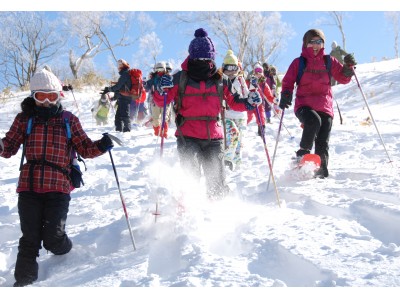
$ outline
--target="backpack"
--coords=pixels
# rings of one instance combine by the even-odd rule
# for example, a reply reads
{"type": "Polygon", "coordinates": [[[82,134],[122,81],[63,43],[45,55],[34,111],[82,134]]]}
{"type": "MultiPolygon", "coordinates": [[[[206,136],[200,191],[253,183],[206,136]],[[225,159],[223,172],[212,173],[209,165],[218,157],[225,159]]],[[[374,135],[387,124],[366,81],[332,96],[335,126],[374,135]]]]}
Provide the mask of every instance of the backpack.
{"type": "Polygon", "coordinates": [[[119,92],[123,95],[133,97],[131,98],[135,100],[144,102],[145,98],[145,96],[143,100],[142,94],[145,94],[145,90],[144,88],[142,76],[142,71],[139,69],[135,69],[133,68],[128,71],[130,76],[132,85],[129,91],[125,91],[119,92]]]}
{"type": "MultiPolygon", "coordinates": [[[[182,133],[179,128],[183,125],[186,120],[220,120],[219,116],[213,117],[204,116],[204,117],[198,116],[200,117],[184,117],[179,114],[180,109],[182,104],[182,100],[184,96],[195,96],[200,95],[205,96],[206,94],[215,96],[215,93],[206,93],[185,94],[187,83],[189,78],[186,71],[182,70],[180,75],[180,79],[178,89],[178,95],[177,100],[175,103],[174,110],[176,114],[176,125],[179,132],[182,137],[182,133]]],[[[216,80],[215,83],[217,90],[217,95],[220,100],[222,111],[222,119],[224,130],[224,143],[226,147],[226,134],[225,113],[225,109],[223,95],[223,84],[222,79],[216,80]]]]}
{"type": "MultiPolygon", "coordinates": [[[[85,184],[82,178],[83,173],[80,170],[80,166],[76,161],[83,162],[85,168],[85,172],[87,169],[86,164],[82,158],[75,150],[71,145],[70,148],[70,169],[69,173],[66,169],[62,168],[55,164],[45,161],[43,163],[52,167],[60,171],[67,176],[70,180],[74,188],[78,188],[85,184]]],[[[26,141],[27,137],[31,134],[34,123],[33,124],[34,119],[32,116],[28,120],[26,131],[26,135],[25,140],[23,146],[23,151],[21,159],[20,168],[21,172],[24,159],[26,148],[26,141]]],[[[70,120],[72,113],[68,111],[62,111],[62,117],[64,121],[65,125],[65,129],[68,142],[69,144],[71,136],[70,120]]],[[[36,163],[35,161],[32,163],[36,163]]]]}
{"type": "Polygon", "coordinates": [[[97,112],[96,116],[102,118],[108,118],[110,107],[106,105],[102,104],[100,104],[100,106],[97,112]]]}
{"type": "MultiPolygon", "coordinates": [[[[306,68],[306,59],[302,56],[300,56],[299,59],[299,65],[298,72],[296,80],[297,87],[298,86],[301,78],[306,68]]],[[[331,79],[331,59],[330,55],[324,55],[324,59],[326,68],[326,71],[324,72],[328,72],[329,78],[330,81],[331,79]]]]}

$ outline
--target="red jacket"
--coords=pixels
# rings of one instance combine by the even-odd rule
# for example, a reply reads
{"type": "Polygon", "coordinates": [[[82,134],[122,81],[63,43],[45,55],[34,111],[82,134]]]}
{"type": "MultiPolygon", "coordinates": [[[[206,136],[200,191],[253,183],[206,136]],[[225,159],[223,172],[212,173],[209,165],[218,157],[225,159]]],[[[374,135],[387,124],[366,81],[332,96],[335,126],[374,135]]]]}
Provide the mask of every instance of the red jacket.
{"type": "MultiPolygon", "coordinates": [[[[214,81],[210,79],[211,80],[197,82],[189,78],[185,92],[187,96],[183,97],[179,114],[184,117],[218,117],[221,111],[221,105],[216,86],[214,81]],[[210,93],[214,93],[215,95],[208,95],[204,97],[201,95],[191,95],[190,94],[199,94],[210,93]]],[[[222,139],[224,135],[221,121],[213,120],[208,121],[204,120],[186,120],[180,128],[183,136],[188,137],[192,137],[200,139],[208,139],[210,133],[210,139],[222,139]]],[[[245,103],[247,99],[239,99],[239,95],[231,95],[230,88],[231,83],[224,79],[223,82],[223,92],[225,100],[231,109],[238,111],[246,111],[245,103]]],[[[173,101],[178,99],[178,91],[181,72],[179,72],[173,76],[174,86],[167,91],[167,105],[173,101]]],[[[155,91],[153,100],[157,106],[163,107],[164,97],[155,91]]],[[[182,70],[187,70],[187,59],[182,64],[182,70]]],[[[177,129],[175,136],[181,135],[177,129]]]]}
{"type": "MultiPolygon", "coordinates": [[[[62,115],[60,114],[45,122],[38,117],[34,117],[34,122],[31,133],[26,140],[26,159],[21,171],[17,188],[17,192],[30,191],[30,180],[33,184],[33,191],[38,193],[55,192],[69,193],[73,188],[68,178],[60,171],[48,165],[35,164],[32,171],[33,176],[30,175],[30,168],[31,164],[27,161],[37,161],[43,159],[62,168],[69,170],[70,157],[67,146],[68,142],[65,130],[65,123],[62,119],[62,115]]],[[[77,152],[84,158],[93,158],[103,154],[97,147],[99,141],[93,142],[85,133],[78,118],[72,114],[70,119],[71,135],[71,142],[74,146],[77,152]]],[[[8,158],[17,153],[24,141],[27,126],[28,118],[25,114],[19,113],[15,118],[11,127],[3,139],[4,149],[0,156],[8,158]]]]}
{"type": "MultiPolygon", "coordinates": [[[[333,105],[333,97],[328,72],[327,74],[324,58],[324,48],[322,48],[316,56],[314,56],[312,47],[307,48],[303,46],[302,54],[306,59],[306,69],[303,74],[296,92],[294,111],[296,112],[300,107],[307,106],[316,111],[326,113],[332,117],[334,116],[333,105]]],[[[299,63],[299,57],[293,60],[282,81],[282,92],[287,91],[293,92],[298,73],[299,63]]],[[[331,76],[337,81],[342,84],[350,83],[351,77],[345,77],[342,72],[344,66],[335,58],[331,56],[331,76]]]]}

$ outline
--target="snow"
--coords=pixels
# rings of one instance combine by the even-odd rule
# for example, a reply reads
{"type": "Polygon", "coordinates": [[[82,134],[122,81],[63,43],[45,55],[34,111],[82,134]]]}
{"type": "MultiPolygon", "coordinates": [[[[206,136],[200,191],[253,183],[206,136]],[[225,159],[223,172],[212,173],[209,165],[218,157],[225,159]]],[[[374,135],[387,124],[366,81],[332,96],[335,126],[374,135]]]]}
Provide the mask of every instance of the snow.
{"type": "MultiPolygon", "coordinates": [[[[123,140],[123,146],[116,145],[111,152],[119,182],[119,188],[109,154],[93,159],[86,159],[87,170],[84,174],[85,186],[73,192],[67,223],[67,231],[74,244],[72,251],[65,256],[55,256],[42,249],[39,258],[39,278],[31,287],[64,287],[58,297],[66,297],[69,292],[82,293],[77,287],[142,287],[133,291],[122,289],[129,295],[203,297],[212,296],[253,297],[267,295],[298,297],[302,295],[329,298],[347,296],[353,289],[344,291],[333,287],[400,287],[400,182],[399,178],[400,138],[400,59],[359,65],[356,71],[367,101],[363,97],[354,78],[348,85],[334,86],[333,91],[343,117],[342,125],[336,108],[330,144],[330,177],[325,179],[305,179],[291,170],[290,161],[298,147],[301,129],[292,108],[286,110],[275,157],[274,152],[279,123],[276,117],[266,130],[266,143],[270,159],[274,164],[273,170],[276,187],[269,178],[268,159],[254,122],[248,125],[245,134],[243,167],[238,171],[227,170],[227,179],[234,194],[223,201],[209,202],[204,196],[204,181],[197,182],[188,178],[180,168],[173,135],[164,141],[164,155],[160,159],[160,140],[151,135],[152,129],[141,126],[129,133],[116,133],[111,126],[97,127],[89,109],[99,100],[98,90],[88,89],[68,93],[63,105],[80,117],[83,127],[93,140],[99,139],[104,132],[109,132],[123,140]],[[262,289],[262,287],[316,287],[312,289],[262,289]],[[200,287],[204,289],[154,289],[148,287],[200,287]],[[360,124],[369,116],[369,108],[376,125],[360,124]],[[154,216],[158,198],[160,216],[154,216]],[[130,226],[136,247],[135,252],[128,227],[130,226]],[[122,202],[126,204],[127,214],[123,210],[122,202]],[[230,287],[222,290],[209,287],[230,287]]],[[[21,150],[13,158],[0,160],[0,287],[10,287],[14,282],[13,274],[20,234],[16,189],[21,150]]],[[[0,136],[4,136],[27,93],[17,93],[14,98],[1,103],[0,136]]],[[[86,296],[116,297],[121,289],[85,289],[86,296]]],[[[366,296],[381,297],[394,289],[362,289],[366,296]]],[[[49,293],[54,289],[19,289],[30,295],[49,293]]]]}

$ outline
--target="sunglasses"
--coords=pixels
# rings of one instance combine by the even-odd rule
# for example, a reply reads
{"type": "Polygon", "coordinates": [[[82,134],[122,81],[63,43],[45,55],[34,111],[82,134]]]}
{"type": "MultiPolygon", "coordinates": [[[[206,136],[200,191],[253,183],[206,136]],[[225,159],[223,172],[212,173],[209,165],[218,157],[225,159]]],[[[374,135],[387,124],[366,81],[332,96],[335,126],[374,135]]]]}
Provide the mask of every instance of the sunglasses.
{"type": "Polygon", "coordinates": [[[40,103],[45,103],[46,101],[49,103],[53,103],[57,102],[60,98],[60,93],[55,91],[48,92],[40,91],[35,91],[37,92],[33,92],[32,97],[33,95],[34,100],[40,103]]]}
{"type": "Polygon", "coordinates": [[[239,69],[238,66],[234,65],[225,65],[223,70],[226,71],[237,71],[239,69]]]}
{"type": "Polygon", "coordinates": [[[321,39],[317,39],[319,40],[311,40],[307,43],[310,44],[318,44],[319,45],[324,43],[325,42],[321,39]]]}

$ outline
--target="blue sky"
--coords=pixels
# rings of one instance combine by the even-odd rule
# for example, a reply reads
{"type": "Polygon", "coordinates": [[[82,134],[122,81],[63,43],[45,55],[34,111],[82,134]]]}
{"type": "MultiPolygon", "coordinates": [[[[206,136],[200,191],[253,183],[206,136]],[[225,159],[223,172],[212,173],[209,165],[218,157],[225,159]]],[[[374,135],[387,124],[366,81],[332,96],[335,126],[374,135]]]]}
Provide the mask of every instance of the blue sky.
{"type": "MultiPolygon", "coordinates": [[[[346,12],[347,16],[344,22],[344,29],[346,36],[346,48],[348,52],[354,53],[356,58],[359,63],[365,63],[372,62],[373,59],[380,61],[383,57],[394,58],[395,54],[394,47],[394,35],[391,27],[385,18],[383,11],[364,11],[362,12],[346,12]]],[[[282,21],[290,24],[295,32],[295,36],[291,37],[287,42],[287,46],[281,54],[278,60],[274,62],[280,71],[285,71],[293,59],[300,55],[303,35],[309,28],[319,28],[324,31],[326,38],[325,52],[329,53],[331,49],[331,43],[335,40],[341,45],[342,38],[338,28],[335,26],[315,26],[316,20],[324,16],[328,17],[326,11],[281,11],[282,21]]],[[[193,36],[184,35],[180,36],[176,34],[175,28],[167,28],[162,25],[163,14],[159,12],[147,12],[159,23],[155,31],[163,44],[163,50],[159,57],[162,60],[177,59],[177,53],[186,50],[193,36]]],[[[216,62],[221,63],[226,51],[221,47],[218,48],[218,39],[210,34],[210,36],[217,44],[218,57],[216,62]]],[[[129,60],[132,52],[128,49],[121,49],[116,52],[125,57],[129,60]]],[[[200,26],[193,24],[188,24],[185,29],[193,28],[192,33],[200,26]]]]}
{"type": "MultiPolygon", "coordinates": [[[[101,11],[119,11],[123,10],[134,11],[146,11],[158,22],[155,31],[162,42],[163,50],[158,60],[172,60],[180,64],[182,51],[186,51],[193,35],[181,35],[177,34],[174,26],[167,27],[163,21],[165,17],[161,12],[170,11],[197,11],[201,10],[224,11],[252,10],[265,11],[280,11],[283,21],[290,24],[295,32],[295,36],[288,37],[287,46],[283,51],[278,59],[272,63],[277,66],[279,72],[284,72],[294,58],[300,55],[303,34],[309,29],[317,27],[324,31],[326,38],[326,53],[330,52],[332,40],[336,40],[341,45],[341,34],[336,26],[316,26],[315,21],[325,15],[326,11],[346,11],[348,15],[344,22],[344,28],[347,42],[346,51],[354,53],[358,63],[368,63],[375,59],[379,61],[384,57],[391,58],[395,57],[394,44],[394,35],[391,27],[384,16],[384,11],[400,11],[400,1],[385,0],[375,1],[375,3],[362,3],[362,8],[358,1],[336,0],[329,3],[325,1],[289,0],[275,1],[259,0],[251,8],[243,1],[238,4],[231,2],[208,0],[203,0],[199,3],[178,1],[168,1],[154,0],[150,1],[116,0],[101,3],[91,0],[83,2],[79,0],[71,0],[67,2],[40,3],[24,0],[15,0],[11,3],[1,4],[1,10],[27,10],[62,11],[69,10],[78,11],[83,10],[90,11],[94,10],[101,11]]],[[[138,49],[136,45],[116,50],[117,56],[124,58],[132,64],[135,59],[135,54],[138,49]]],[[[216,42],[218,54],[217,63],[221,64],[226,51],[223,47],[218,47],[218,40],[210,34],[211,38],[216,42]]],[[[190,24],[185,27],[193,32],[200,26],[194,24],[190,24]]],[[[107,63],[107,56],[97,56],[96,62],[103,62],[107,63]]],[[[149,70],[142,70],[146,73],[149,70]]]]}

